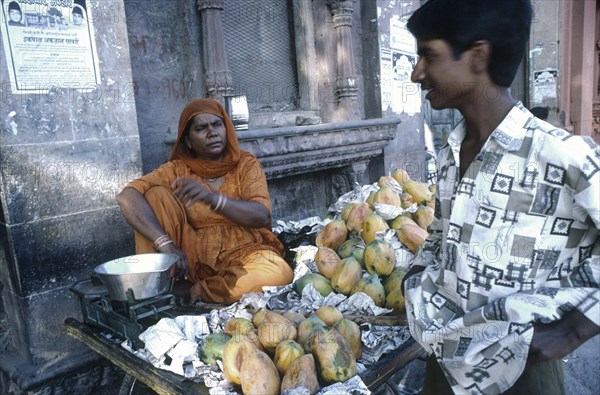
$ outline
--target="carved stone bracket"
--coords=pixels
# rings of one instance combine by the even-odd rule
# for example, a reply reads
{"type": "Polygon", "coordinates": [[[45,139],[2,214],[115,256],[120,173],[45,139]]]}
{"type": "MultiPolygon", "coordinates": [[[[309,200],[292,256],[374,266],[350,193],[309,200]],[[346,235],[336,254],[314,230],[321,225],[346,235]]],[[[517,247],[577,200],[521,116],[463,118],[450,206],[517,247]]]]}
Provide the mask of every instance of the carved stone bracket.
{"type": "Polygon", "coordinates": [[[355,166],[350,168],[354,181],[360,182],[366,169],[366,164],[372,158],[382,154],[384,147],[395,137],[398,124],[401,122],[399,117],[384,118],[317,125],[242,131],[238,132],[238,137],[242,148],[255,154],[262,164],[268,179],[273,179],[300,174],[329,169],[350,166],[355,166]],[[356,163],[364,163],[358,167],[356,163]]]}

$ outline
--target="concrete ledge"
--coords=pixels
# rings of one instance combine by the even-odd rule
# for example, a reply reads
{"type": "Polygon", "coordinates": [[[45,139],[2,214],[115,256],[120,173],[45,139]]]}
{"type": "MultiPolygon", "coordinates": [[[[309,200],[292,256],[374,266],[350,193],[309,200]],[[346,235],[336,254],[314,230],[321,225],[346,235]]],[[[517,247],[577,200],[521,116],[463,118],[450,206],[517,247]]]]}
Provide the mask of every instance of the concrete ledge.
{"type": "Polygon", "coordinates": [[[281,128],[248,130],[237,132],[242,148],[255,154],[262,163],[268,179],[271,179],[321,170],[347,166],[358,161],[364,161],[383,153],[383,148],[395,137],[397,128],[401,121],[399,117],[392,117],[346,122],[304,126],[296,126],[281,128]]]}
{"type": "MultiPolygon", "coordinates": [[[[368,160],[383,153],[383,148],[395,137],[397,128],[401,121],[400,117],[395,117],[371,119],[346,122],[303,126],[293,126],[281,128],[257,129],[238,131],[238,136],[242,149],[252,152],[260,161],[263,166],[268,179],[274,179],[294,175],[347,166],[356,162],[368,160]]],[[[174,138],[164,141],[168,145],[174,145],[174,138]]]]}

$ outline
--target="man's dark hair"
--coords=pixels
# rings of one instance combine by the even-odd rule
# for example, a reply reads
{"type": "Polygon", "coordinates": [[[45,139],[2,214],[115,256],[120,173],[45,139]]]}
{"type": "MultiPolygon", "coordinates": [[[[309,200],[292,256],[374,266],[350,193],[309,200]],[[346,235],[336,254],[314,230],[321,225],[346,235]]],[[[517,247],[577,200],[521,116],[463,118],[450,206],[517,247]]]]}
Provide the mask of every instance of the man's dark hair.
{"type": "Polygon", "coordinates": [[[491,46],[491,56],[488,71],[493,82],[504,87],[510,87],[525,52],[530,33],[533,10],[529,0],[430,0],[421,7],[415,11],[408,21],[407,28],[419,40],[428,40],[439,39],[446,40],[452,49],[456,60],[478,40],[487,40],[491,46]]]}

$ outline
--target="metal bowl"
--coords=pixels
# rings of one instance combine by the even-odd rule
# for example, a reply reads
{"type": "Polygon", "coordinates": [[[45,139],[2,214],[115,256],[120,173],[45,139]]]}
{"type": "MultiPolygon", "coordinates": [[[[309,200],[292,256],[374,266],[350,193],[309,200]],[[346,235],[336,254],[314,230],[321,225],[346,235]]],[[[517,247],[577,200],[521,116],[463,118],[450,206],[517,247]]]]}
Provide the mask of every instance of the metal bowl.
{"type": "Polygon", "coordinates": [[[109,261],[98,266],[94,270],[95,274],[99,277],[107,289],[111,299],[121,301],[128,301],[127,294],[127,290],[130,289],[135,300],[141,300],[151,298],[161,294],[169,292],[172,286],[172,280],[169,275],[169,270],[178,258],[176,254],[152,253],[128,256],[109,261]]]}

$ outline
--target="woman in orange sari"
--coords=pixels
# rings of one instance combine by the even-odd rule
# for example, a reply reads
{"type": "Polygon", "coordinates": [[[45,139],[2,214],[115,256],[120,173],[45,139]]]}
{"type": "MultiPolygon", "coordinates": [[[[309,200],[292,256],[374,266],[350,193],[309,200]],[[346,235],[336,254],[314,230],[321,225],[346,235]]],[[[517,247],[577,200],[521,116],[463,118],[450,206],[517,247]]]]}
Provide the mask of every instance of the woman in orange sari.
{"type": "Polygon", "coordinates": [[[152,172],[129,183],[116,198],[124,217],[134,230],[137,253],[157,252],[172,253],[179,256],[176,266],[176,277],[190,282],[190,299],[221,303],[231,303],[239,300],[244,293],[259,291],[265,286],[285,285],[292,281],[292,271],[282,256],[284,247],[270,230],[271,206],[265,175],[259,162],[253,155],[240,149],[233,124],[220,103],[211,99],[200,99],[187,104],[180,117],[177,139],[169,161],[152,172]]]}

